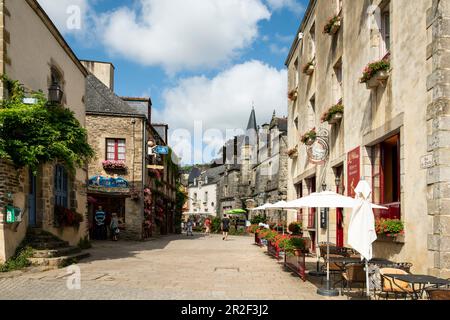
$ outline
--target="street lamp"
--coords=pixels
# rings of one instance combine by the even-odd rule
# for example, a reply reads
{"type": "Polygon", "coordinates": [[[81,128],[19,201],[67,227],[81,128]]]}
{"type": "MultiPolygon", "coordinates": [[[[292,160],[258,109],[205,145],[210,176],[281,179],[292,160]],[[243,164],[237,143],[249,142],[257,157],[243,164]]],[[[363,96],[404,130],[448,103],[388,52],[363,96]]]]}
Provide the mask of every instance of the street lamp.
{"type": "Polygon", "coordinates": [[[48,99],[51,104],[61,104],[63,95],[63,92],[59,84],[55,82],[54,81],[48,90],[49,94],[48,95],[48,99]]]}

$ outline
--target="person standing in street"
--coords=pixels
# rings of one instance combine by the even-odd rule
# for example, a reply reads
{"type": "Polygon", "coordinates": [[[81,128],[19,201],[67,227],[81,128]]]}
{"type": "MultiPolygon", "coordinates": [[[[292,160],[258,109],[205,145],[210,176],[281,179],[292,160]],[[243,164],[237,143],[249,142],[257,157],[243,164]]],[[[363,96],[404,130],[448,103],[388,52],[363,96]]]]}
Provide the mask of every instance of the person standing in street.
{"type": "Polygon", "coordinates": [[[209,217],[207,217],[204,224],[205,224],[205,229],[206,227],[205,234],[206,235],[208,235],[209,236],[211,232],[211,221],[209,217]]]}
{"type": "Polygon", "coordinates": [[[189,236],[189,235],[193,236],[193,223],[192,219],[189,219],[187,223],[187,236],[189,236]]]}
{"type": "Polygon", "coordinates": [[[110,229],[112,236],[112,240],[114,241],[118,241],[119,229],[119,221],[116,213],[113,213],[112,216],[110,224],[110,229]]]}
{"type": "Polygon", "coordinates": [[[95,220],[96,226],[95,224],[96,235],[96,239],[99,240],[106,240],[106,226],[105,224],[106,214],[103,210],[102,206],[99,206],[98,209],[95,214],[95,220]]]}
{"type": "Polygon", "coordinates": [[[226,241],[228,237],[229,230],[230,224],[230,220],[225,213],[223,220],[222,218],[222,224],[223,240],[226,241]]]}

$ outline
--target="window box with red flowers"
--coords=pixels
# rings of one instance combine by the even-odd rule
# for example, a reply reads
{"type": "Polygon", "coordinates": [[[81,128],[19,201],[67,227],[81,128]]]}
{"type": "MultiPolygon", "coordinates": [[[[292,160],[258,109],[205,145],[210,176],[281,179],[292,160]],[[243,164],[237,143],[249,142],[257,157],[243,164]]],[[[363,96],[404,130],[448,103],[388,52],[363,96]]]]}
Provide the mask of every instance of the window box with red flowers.
{"type": "Polygon", "coordinates": [[[378,236],[378,240],[382,241],[386,241],[403,242],[404,238],[404,224],[402,220],[396,219],[377,219],[375,225],[376,232],[378,236]]]}
{"type": "Polygon", "coordinates": [[[305,133],[301,138],[301,142],[304,144],[309,146],[313,144],[315,141],[317,137],[317,132],[315,128],[305,133]]]}
{"type": "Polygon", "coordinates": [[[371,89],[376,88],[380,86],[385,86],[386,82],[390,75],[391,66],[390,61],[386,59],[382,59],[382,60],[370,63],[363,71],[363,75],[359,81],[366,84],[367,89],[371,89]]]}
{"type": "Polygon", "coordinates": [[[77,229],[79,228],[81,223],[85,220],[84,219],[83,215],[64,207],[60,206],[55,206],[54,211],[54,225],[56,228],[60,228],[73,227],[77,229]]]}
{"type": "Polygon", "coordinates": [[[322,115],[321,122],[327,122],[330,124],[336,124],[340,122],[342,120],[344,111],[344,107],[342,103],[338,103],[332,107],[322,115]]]}
{"type": "Polygon", "coordinates": [[[307,63],[303,68],[303,73],[309,76],[310,76],[314,73],[315,69],[315,65],[313,61],[311,61],[307,63]]]}
{"type": "Polygon", "coordinates": [[[103,161],[102,163],[104,170],[109,171],[119,171],[124,172],[128,170],[128,168],[125,163],[124,161],[106,160],[107,161],[103,161]]]}
{"type": "Polygon", "coordinates": [[[328,22],[325,26],[323,32],[324,34],[335,35],[340,28],[341,26],[341,17],[338,15],[330,19],[329,20],[328,22]]]}

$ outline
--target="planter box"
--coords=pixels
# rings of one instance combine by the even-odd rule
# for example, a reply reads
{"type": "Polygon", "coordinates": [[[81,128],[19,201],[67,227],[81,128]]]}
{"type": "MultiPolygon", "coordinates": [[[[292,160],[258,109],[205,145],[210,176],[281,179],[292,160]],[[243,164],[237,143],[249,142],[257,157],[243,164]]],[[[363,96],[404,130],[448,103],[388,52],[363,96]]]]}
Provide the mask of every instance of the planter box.
{"type": "Polygon", "coordinates": [[[393,237],[389,237],[384,234],[378,234],[377,237],[377,241],[380,242],[386,242],[393,243],[404,244],[405,242],[405,236],[403,235],[398,235],[393,237]]]}
{"type": "Polygon", "coordinates": [[[327,122],[330,124],[336,124],[340,122],[343,118],[343,114],[341,113],[337,113],[332,116],[332,118],[327,122]]]}
{"type": "Polygon", "coordinates": [[[308,146],[310,146],[314,143],[316,139],[308,138],[308,139],[305,144],[308,146]]]}
{"type": "Polygon", "coordinates": [[[387,71],[378,71],[371,79],[366,82],[366,85],[367,89],[373,89],[379,87],[380,85],[385,86],[385,84],[387,80],[389,77],[389,72],[387,71]]]}
{"type": "Polygon", "coordinates": [[[272,242],[269,241],[267,247],[269,255],[270,255],[277,259],[278,261],[280,258],[280,252],[279,248],[275,246],[272,242]]]}
{"type": "Polygon", "coordinates": [[[255,244],[259,246],[262,246],[261,238],[259,237],[257,233],[255,233],[255,244]]]}
{"type": "Polygon", "coordinates": [[[335,22],[331,29],[329,34],[331,35],[335,35],[339,30],[341,26],[341,21],[336,21],[338,22],[335,22]]]}
{"type": "Polygon", "coordinates": [[[304,253],[300,250],[296,250],[296,254],[293,255],[289,254],[285,254],[284,266],[295,273],[296,274],[305,282],[306,280],[306,268],[305,257],[304,253]]]}

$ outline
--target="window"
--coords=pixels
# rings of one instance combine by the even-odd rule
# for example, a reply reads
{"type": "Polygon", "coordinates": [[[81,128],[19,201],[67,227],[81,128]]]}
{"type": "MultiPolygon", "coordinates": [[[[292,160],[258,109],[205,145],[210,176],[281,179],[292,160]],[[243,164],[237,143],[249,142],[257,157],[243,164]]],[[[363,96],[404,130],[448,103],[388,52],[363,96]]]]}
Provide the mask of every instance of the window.
{"type": "Polygon", "coordinates": [[[298,88],[299,82],[299,75],[298,58],[297,58],[294,64],[295,72],[295,77],[294,88],[298,88]]]}
{"type": "MultiPolygon", "coordinates": [[[[303,197],[303,185],[304,184],[300,183],[296,185],[295,186],[297,199],[299,199],[303,197]]],[[[304,223],[303,222],[303,209],[298,209],[297,214],[297,221],[304,223]]]]}
{"type": "Polygon", "coordinates": [[[310,30],[310,57],[311,61],[314,57],[315,58],[316,53],[315,40],[315,36],[316,32],[315,31],[316,27],[315,23],[314,23],[310,30]]]}
{"type": "Polygon", "coordinates": [[[400,175],[400,135],[396,135],[389,138],[373,148],[372,153],[373,151],[373,187],[374,185],[373,201],[384,205],[390,209],[383,212],[380,210],[377,214],[385,218],[396,219],[400,219],[400,199],[401,194],[400,175]]]}
{"type": "Polygon", "coordinates": [[[343,1],[341,0],[336,0],[337,10],[337,14],[341,13],[342,9],[343,1]]]}
{"type": "Polygon", "coordinates": [[[125,139],[107,139],[107,153],[106,160],[119,161],[125,161],[126,159],[126,143],[125,139]]]}
{"type": "Polygon", "coordinates": [[[381,10],[381,40],[380,50],[381,58],[385,57],[390,51],[391,47],[390,26],[390,17],[389,4],[388,2],[381,10]]]}
{"type": "Polygon", "coordinates": [[[333,83],[334,95],[334,101],[337,102],[343,97],[343,90],[342,83],[343,85],[342,79],[343,75],[342,74],[342,61],[343,60],[339,59],[334,68],[334,79],[333,83]]]}
{"type": "Polygon", "coordinates": [[[55,204],[56,206],[60,206],[66,208],[68,208],[68,176],[67,172],[64,167],[65,166],[60,165],[56,165],[55,168],[54,184],[55,192],[55,204]]]}
{"type": "Polygon", "coordinates": [[[204,195],[204,202],[205,204],[208,203],[208,192],[205,192],[204,195]]]}

